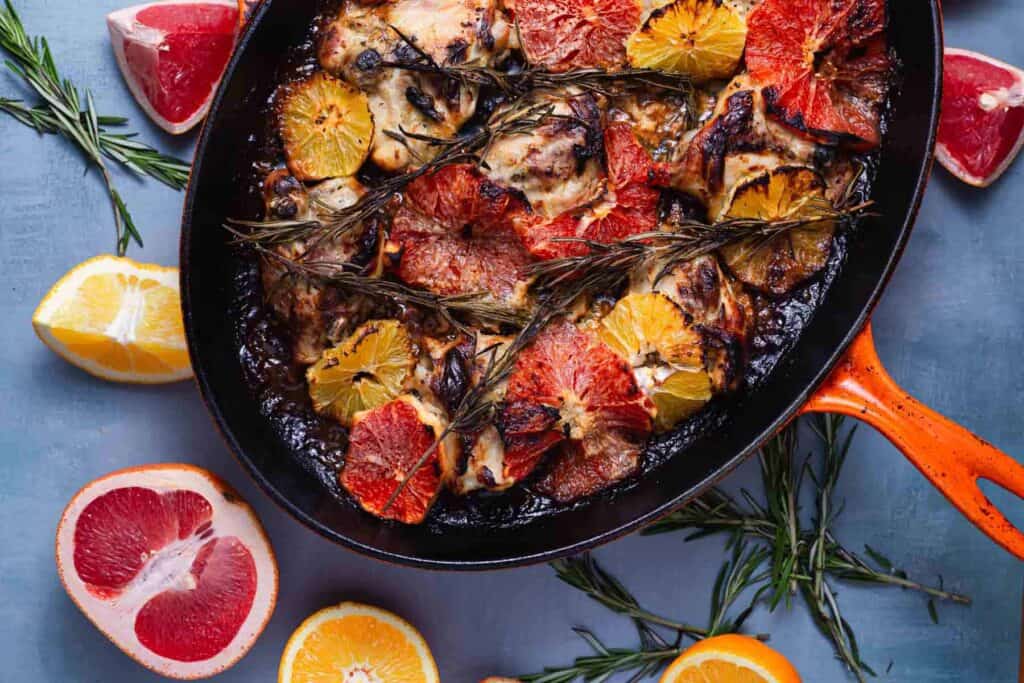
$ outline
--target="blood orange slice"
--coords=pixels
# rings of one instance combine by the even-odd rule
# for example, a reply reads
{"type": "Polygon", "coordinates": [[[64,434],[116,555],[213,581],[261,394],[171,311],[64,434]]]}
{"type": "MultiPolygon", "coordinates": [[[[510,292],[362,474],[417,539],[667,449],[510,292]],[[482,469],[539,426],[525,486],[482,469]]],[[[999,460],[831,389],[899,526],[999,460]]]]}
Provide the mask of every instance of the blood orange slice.
{"type": "Polygon", "coordinates": [[[349,447],[340,482],[364,510],[377,516],[410,524],[418,524],[424,520],[440,490],[441,483],[440,462],[453,456],[451,452],[456,446],[454,434],[434,445],[447,426],[439,412],[411,395],[404,395],[377,408],[356,414],[349,440],[349,447]],[[433,448],[425,463],[413,473],[414,465],[433,448]],[[401,484],[405,487],[389,507],[388,502],[401,484]]]}
{"type": "Polygon", "coordinates": [[[954,48],[946,48],[944,62],[943,99],[936,154],[941,164],[962,181],[978,187],[986,187],[996,181],[1015,159],[1024,144],[1024,71],[981,54],[954,48]]]}
{"type": "Polygon", "coordinates": [[[544,491],[559,501],[567,501],[603,488],[635,471],[640,455],[639,443],[651,432],[654,407],[639,388],[628,362],[594,336],[565,321],[550,324],[519,356],[509,382],[500,424],[506,443],[504,478],[518,480],[530,473],[547,450],[564,441],[571,441],[582,450],[569,452],[572,459],[586,458],[588,469],[602,476],[587,478],[587,486],[553,484],[544,491]],[[634,443],[632,448],[622,448],[626,443],[634,443]]]}
{"type": "Polygon", "coordinates": [[[411,183],[406,191],[403,204],[393,219],[388,251],[397,257],[396,275],[404,281],[443,295],[487,293],[497,300],[516,307],[524,302],[527,283],[522,271],[531,259],[520,243],[508,220],[511,207],[517,202],[509,192],[488,180],[471,164],[457,164],[444,167],[411,183]]]}
{"type": "Polygon", "coordinates": [[[547,219],[537,215],[523,215],[515,222],[516,230],[529,252],[540,259],[550,259],[583,254],[589,249],[584,242],[571,240],[587,240],[604,243],[612,243],[627,237],[655,230],[658,223],[657,213],[660,192],[649,185],[657,170],[650,156],[637,140],[628,123],[618,122],[608,126],[603,134],[607,166],[607,188],[602,197],[584,207],[563,213],[554,219],[547,219]]]}
{"type": "Polygon", "coordinates": [[[193,128],[207,113],[215,89],[222,76],[233,49],[239,18],[237,3],[231,0],[172,0],[127,8],[108,15],[107,22],[116,59],[133,96],[150,117],[162,128],[172,134],[181,134],[193,128]]]}
{"type": "Polygon", "coordinates": [[[57,529],[56,556],[59,575],[70,597],[96,626],[130,657],[161,675],[183,679],[207,678],[231,666],[250,649],[275,609],[278,575],[274,555],[261,525],[251,508],[226,484],[208,472],[192,466],[175,464],[146,466],[117,471],[87,485],[69,503],[57,529]]]}
{"type": "Polygon", "coordinates": [[[880,142],[880,110],[890,79],[890,59],[885,38],[886,18],[886,0],[766,0],[749,15],[746,48],[746,63],[753,81],[762,87],[769,112],[789,126],[825,142],[845,142],[860,147],[874,147],[880,142]]]}
{"type": "Polygon", "coordinates": [[[638,28],[640,21],[640,4],[635,0],[517,0],[515,4],[515,16],[523,49],[530,63],[555,71],[593,67],[609,69],[626,63],[626,40],[638,28]]]}

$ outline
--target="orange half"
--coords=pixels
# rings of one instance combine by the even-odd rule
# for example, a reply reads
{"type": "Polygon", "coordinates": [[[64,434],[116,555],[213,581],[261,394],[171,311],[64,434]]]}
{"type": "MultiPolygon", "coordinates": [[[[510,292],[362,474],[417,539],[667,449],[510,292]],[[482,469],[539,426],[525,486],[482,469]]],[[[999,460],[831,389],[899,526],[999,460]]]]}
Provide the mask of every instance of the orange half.
{"type": "Polygon", "coordinates": [[[706,639],[694,645],[676,659],[662,675],[659,683],[801,683],[801,678],[793,665],[779,653],[755,638],[739,635],[723,635],[706,639]]]}

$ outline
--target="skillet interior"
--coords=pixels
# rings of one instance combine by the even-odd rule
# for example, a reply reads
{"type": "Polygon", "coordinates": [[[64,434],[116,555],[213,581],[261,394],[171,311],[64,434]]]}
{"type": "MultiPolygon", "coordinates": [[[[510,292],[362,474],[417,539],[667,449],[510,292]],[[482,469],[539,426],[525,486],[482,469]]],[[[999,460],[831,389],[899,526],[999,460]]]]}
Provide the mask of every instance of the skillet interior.
{"type": "Polygon", "coordinates": [[[243,198],[265,127],[263,105],[276,86],[273,76],[288,53],[285,48],[303,41],[320,0],[265,0],[233,59],[200,138],[183,218],[181,250],[183,308],[192,361],[201,393],[233,453],[275,501],[307,525],[332,540],[381,559],[431,568],[480,569],[526,564],[577,552],[627,533],[694,496],[736,466],[792,416],[827,373],[864,322],[894,268],[908,236],[930,170],[941,82],[941,30],[937,0],[911,0],[891,9],[890,39],[902,63],[901,86],[894,92],[889,130],[880,158],[873,194],[881,218],[866,220],[847,242],[847,259],[856,266],[841,269],[794,349],[729,419],[726,428],[706,433],[684,456],[672,458],[612,500],[541,518],[525,526],[498,528],[472,527],[440,535],[425,527],[401,527],[384,524],[338,501],[298,465],[262,415],[245,381],[229,315],[237,289],[232,279],[238,263],[221,227],[225,218],[253,211],[243,198]]]}

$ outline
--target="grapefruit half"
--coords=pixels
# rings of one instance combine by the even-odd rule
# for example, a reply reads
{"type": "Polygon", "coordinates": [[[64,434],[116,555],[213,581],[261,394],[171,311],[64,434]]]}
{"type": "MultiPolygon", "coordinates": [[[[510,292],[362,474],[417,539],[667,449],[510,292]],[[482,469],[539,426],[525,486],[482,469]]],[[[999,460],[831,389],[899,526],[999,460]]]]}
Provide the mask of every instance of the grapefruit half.
{"type": "Polygon", "coordinates": [[[174,0],[135,6],[114,12],[107,16],[108,29],[117,62],[132,94],[143,109],[160,127],[173,135],[187,132],[203,119],[208,111],[214,91],[222,76],[234,47],[240,9],[234,0],[174,0]]]}
{"type": "Polygon", "coordinates": [[[936,154],[941,164],[962,181],[978,187],[987,187],[1000,177],[1015,159],[1024,144],[1024,71],[976,52],[947,47],[944,60],[943,99],[936,154]]]}
{"type": "Polygon", "coordinates": [[[116,471],[85,486],[68,504],[57,528],[56,558],[59,575],[67,593],[94,625],[130,657],[159,674],[181,680],[209,677],[228,668],[249,651],[271,616],[276,602],[278,575],[275,557],[264,531],[253,510],[229,486],[207,471],[183,463],[145,466],[116,471]]]}

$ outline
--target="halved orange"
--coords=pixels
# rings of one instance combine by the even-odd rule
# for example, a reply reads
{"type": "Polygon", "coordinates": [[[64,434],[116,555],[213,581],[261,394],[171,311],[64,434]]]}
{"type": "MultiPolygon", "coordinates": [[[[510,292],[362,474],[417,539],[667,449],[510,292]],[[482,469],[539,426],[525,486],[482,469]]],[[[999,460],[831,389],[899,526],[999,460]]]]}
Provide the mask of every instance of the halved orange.
{"type": "Polygon", "coordinates": [[[47,346],[70,363],[100,378],[121,382],[150,384],[180,381],[192,376],[180,305],[177,269],[138,263],[130,259],[106,255],[90,259],[69,271],[51,288],[34,313],[32,323],[36,333],[47,346]]]}
{"type": "Polygon", "coordinates": [[[598,68],[611,69],[626,63],[626,41],[639,25],[641,10],[638,0],[517,0],[515,4],[515,17],[523,50],[530,63],[554,71],[565,71],[575,68],[598,68]]]}
{"type": "Polygon", "coordinates": [[[277,683],[314,683],[372,681],[403,683],[439,683],[440,677],[429,647],[419,632],[406,621],[394,614],[372,606],[353,602],[346,602],[320,610],[305,620],[289,639],[281,659],[277,683]]]}
{"type": "Polygon", "coordinates": [[[780,654],[757,639],[748,636],[729,634],[706,639],[694,645],[676,659],[661,676],[660,683],[800,683],[801,679],[793,665],[780,654]]]}
{"type": "Polygon", "coordinates": [[[323,72],[318,72],[306,80],[286,86],[280,110],[280,128],[287,164],[293,175],[300,180],[318,180],[327,178],[351,176],[359,169],[368,155],[374,133],[374,123],[366,95],[354,87],[323,72]]]}
{"type": "Polygon", "coordinates": [[[687,75],[697,81],[729,78],[736,72],[744,49],[747,31],[745,22],[730,6],[718,0],[678,0],[655,10],[647,20],[642,28],[631,36],[626,46],[630,63],[636,67],[657,69],[687,75]]]}

